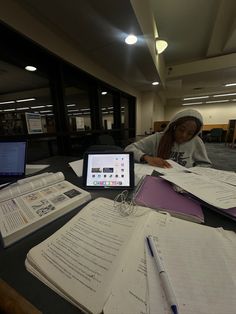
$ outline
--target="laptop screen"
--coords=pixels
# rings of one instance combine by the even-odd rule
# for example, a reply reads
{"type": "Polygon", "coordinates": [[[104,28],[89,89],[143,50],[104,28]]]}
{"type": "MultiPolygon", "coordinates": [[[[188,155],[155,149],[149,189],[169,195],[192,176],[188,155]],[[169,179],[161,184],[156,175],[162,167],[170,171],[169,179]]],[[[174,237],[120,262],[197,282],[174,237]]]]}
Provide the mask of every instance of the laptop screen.
{"type": "Polygon", "coordinates": [[[114,152],[89,152],[85,153],[84,157],[83,176],[84,186],[88,188],[101,189],[107,188],[110,189],[130,189],[134,187],[134,162],[132,153],[114,152]]]}
{"type": "Polygon", "coordinates": [[[15,178],[16,177],[22,177],[25,175],[26,157],[26,141],[0,141],[0,178],[3,177],[15,178]]]}

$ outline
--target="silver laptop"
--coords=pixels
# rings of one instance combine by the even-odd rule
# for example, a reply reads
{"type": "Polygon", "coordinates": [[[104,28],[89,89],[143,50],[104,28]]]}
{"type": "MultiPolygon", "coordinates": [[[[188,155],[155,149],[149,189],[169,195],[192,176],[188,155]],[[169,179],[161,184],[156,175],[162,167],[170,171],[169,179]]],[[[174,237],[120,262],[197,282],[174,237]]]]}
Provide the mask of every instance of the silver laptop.
{"type": "Polygon", "coordinates": [[[17,181],[17,180],[22,178],[25,176],[26,158],[26,152],[27,142],[22,140],[3,140],[5,141],[0,141],[0,184],[17,181]]]}

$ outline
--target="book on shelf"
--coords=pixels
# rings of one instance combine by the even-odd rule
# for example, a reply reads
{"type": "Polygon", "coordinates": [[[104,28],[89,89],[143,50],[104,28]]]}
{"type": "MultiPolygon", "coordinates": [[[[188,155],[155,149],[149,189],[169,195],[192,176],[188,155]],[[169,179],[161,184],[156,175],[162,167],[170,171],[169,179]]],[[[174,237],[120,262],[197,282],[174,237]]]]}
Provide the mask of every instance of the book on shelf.
{"type": "Polygon", "coordinates": [[[234,232],[226,231],[221,228],[213,228],[183,220],[137,205],[130,215],[124,215],[121,208],[111,200],[99,198],[88,204],[64,226],[47,239],[30,250],[27,255],[25,263],[27,270],[65,299],[83,311],[90,313],[118,314],[136,313],[148,314],[154,303],[159,314],[170,313],[159,276],[150,276],[151,269],[145,253],[147,236],[152,235],[156,245],[169,276],[178,304],[179,313],[184,314],[202,313],[209,314],[235,313],[236,301],[236,273],[235,269],[236,257],[236,236],[234,232]]]}
{"type": "Polygon", "coordinates": [[[55,173],[48,173],[34,177],[30,177],[30,180],[24,179],[25,181],[10,186],[0,191],[0,231],[4,248],[19,240],[34,231],[63,215],[75,208],[83,204],[91,199],[91,194],[65,180],[64,176],[62,172],[55,173]]]}
{"type": "Polygon", "coordinates": [[[134,195],[133,200],[135,204],[152,208],[161,211],[167,211],[173,216],[184,219],[199,223],[204,223],[204,216],[201,207],[198,202],[191,199],[175,191],[171,183],[167,182],[163,178],[146,175],[143,179],[134,195]]]}

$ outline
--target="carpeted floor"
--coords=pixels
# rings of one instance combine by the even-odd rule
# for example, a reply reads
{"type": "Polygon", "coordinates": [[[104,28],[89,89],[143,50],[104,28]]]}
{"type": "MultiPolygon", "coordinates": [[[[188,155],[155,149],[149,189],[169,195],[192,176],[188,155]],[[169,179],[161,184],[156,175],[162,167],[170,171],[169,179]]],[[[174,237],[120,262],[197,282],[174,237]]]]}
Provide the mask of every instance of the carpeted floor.
{"type": "Polygon", "coordinates": [[[213,164],[213,168],[219,169],[221,170],[236,171],[236,147],[232,148],[228,146],[225,146],[225,143],[205,143],[205,144],[209,159],[211,160],[213,164]]]}

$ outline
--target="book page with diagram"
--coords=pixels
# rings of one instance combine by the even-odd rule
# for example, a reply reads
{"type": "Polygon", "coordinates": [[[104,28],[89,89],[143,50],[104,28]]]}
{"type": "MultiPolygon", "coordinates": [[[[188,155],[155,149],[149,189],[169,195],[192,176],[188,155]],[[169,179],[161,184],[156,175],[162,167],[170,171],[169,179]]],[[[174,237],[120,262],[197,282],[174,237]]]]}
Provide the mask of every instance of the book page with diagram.
{"type": "Polygon", "coordinates": [[[0,203],[0,229],[3,240],[5,246],[7,246],[26,235],[58,217],[72,209],[82,204],[91,199],[91,194],[81,189],[67,181],[61,181],[52,185],[43,187],[44,188],[27,193],[15,198],[0,203]]]}

